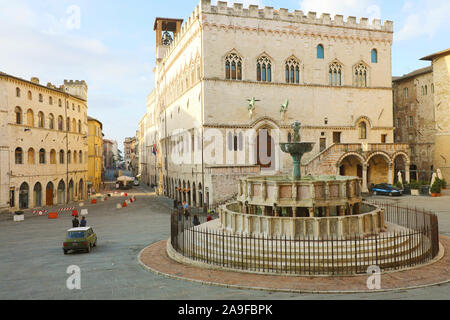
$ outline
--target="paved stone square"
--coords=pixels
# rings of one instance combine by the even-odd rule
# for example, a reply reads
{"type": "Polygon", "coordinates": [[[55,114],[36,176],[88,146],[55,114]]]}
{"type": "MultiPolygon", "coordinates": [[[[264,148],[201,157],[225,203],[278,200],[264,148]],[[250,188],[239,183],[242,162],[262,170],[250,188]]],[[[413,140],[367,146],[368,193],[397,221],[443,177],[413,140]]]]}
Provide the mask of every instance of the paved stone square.
{"type": "MultiPolygon", "coordinates": [[[[356,294],[310,294],[280,293],[224,288],[171,279],[150,272],[141,267],[137,258],[140,251],[149,245],[170,238],[170,208],[173,203],[170,199],[159,197],[140,187],[138,190],[137,201],[126,208],[117,211],[116,205],[121,200],[115,198],[97,205],[86,205],[89,210],[88,225],[92,225],[99,238],[98,245],[90,254],[80,253],[64,255],[61,248],[66,229],[71,228],[71,216],[66,215],[57,220],[49,220],[45,217],[33,217],[27,216],[24,222],[16,223],[11,220],[0,220],[0,299],[42,299],[46,300],[67,299],[71,300],[88,299],[193,299],[200,300],[223,299],[239,300],[256,299],[448,299],[450,292],[450,284],[404,291],[356,294]],[[78,265],[81,269],[81,290],[70,291],[66,287],[66,281],[69,276],[66,272],[69,265],[78,265]]],[[[443,197],[439,199],[405,197],[391,200],[410,204],[415,203],[419,206],[438,211],[441,234],[450,235],[450,197],[443,197]]]]}

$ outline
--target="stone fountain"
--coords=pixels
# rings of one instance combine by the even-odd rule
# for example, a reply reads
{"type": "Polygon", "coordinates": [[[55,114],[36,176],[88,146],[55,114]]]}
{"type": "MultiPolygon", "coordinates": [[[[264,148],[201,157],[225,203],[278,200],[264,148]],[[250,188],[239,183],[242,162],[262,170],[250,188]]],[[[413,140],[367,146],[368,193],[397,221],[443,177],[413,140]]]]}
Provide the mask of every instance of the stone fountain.
{"type": "Polygon", "coordinates": [[[329,176],[313,176],[301,177],[300,167],[302,158],[304,154],[312,151],[314,143],[301,142],[300,135],[301,124],[297,120],[292,126],[294,133],[293,142],[280,144],[281,150],[291,155],[293,160],[293,176],[253,176],[240,179],[237,201],[226,204],[220,208],[220,219],[222,228],[228,232],[242,234],[274,236],[273,235],[296,237],[312,236],[319,237],[343,237],[356,234],[361,235],[376,234],[383,230],[384,211],[374,206],[362,203],[361,185],[359,177],[329,176]]]}
{"type": "Polygon", "coordinates": [[[298,121],[294,121],[296,122],[291,126],[294,132],[294,141],[289,143],[281,143],[280,145],[283,152],[290,154],[293,160],[293,180],[301,180],[301,173],[300,168],[302,156],[306,153],[311,152],[315,144],[316,143],[300,142],[300,135],[299,130],[300,132],[301,125],[298,121]]]}

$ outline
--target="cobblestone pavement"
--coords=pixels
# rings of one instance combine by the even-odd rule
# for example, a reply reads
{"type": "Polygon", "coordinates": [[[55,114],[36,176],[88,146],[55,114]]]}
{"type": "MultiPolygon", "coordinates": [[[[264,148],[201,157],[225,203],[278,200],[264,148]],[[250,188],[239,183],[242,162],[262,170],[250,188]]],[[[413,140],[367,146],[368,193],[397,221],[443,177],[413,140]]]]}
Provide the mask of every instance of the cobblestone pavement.
{"type": "MultiPolygon", "coordinates": [[[[80,253],[64,255],[61,248],[66,229],[71,228],[71,218],[68,214],[56,220],[49,220],[45,217],[27,216],[24,222],[16,223],[10,220],[0,222],[0,299],[68,299],[72,300],[87,299],[186,299],[206,300],[217,299],[243,300],[252,299],[448,299],[450,295],[450,284],[426,288],[396,292],[364,294],[306,294],[276,293],[224,288],[171,279],[151,273],[139,265],[137,258],[140,251],[149,245],[169,238],[170,230],[170,208],[172,201],[152,194],[140,187],[138,191],[137,201],[126,208],[117,211],[116,205],[121,199],[114,199],[94,205],[89,205],[88,225],[93,226],[99,238],[98,245],[90,254],[80,253]],[[66,281],[69,276],[66,271],[70,265],[78,265],[81,269],[81,290],[67,290],[66,281]]],[[[449,236],[450,230],[450,212],[446,211],[450,206],[450,198],[443,197],[438,201],[425,201],[431,198],[413,199],[422,206],[431,209],[434,205],[439,213],[441,231],[449,236]]],[[[399,201],[412,202],[405,197],[399,201]]]]}

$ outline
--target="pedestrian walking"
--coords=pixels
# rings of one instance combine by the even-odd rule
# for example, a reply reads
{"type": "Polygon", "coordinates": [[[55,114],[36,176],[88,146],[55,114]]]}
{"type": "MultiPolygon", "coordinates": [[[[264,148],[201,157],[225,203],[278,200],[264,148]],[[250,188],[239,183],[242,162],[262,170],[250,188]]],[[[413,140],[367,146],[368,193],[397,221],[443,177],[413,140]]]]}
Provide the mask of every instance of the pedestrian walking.
{"type": "Polygon", "coordinates": [[[76,215],[72,221],[72,227],[74,228],[78,228],[80,223],[79,222],[78,218],[77,217],[76,215]]]}
{"type": "Polygon", "coordinates": [[[80,227],[86,227],[87,223],[87,222],[84,216],[83,215],[80,225],[80,227]]]}
{"type": "Polygon", "coordinates": [[[200,225],[200,223],[199,219],[197,215],[194,215],[193,223],[195,227],[196,226],[200,225]]]}
{"type": "Polygon", "coordinates": [[[183,204],[183,208],[185,216],[188,217],[190,216],[189,210],[189,206],[184,200],[183,204]]]}

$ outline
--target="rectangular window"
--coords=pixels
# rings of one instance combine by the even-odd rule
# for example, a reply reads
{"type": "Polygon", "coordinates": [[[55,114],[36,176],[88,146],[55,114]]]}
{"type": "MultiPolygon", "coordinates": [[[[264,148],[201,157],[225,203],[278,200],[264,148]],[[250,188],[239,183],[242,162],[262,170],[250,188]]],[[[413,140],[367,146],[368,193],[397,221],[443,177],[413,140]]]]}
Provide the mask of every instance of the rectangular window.
{"type": "Polygon", "coordinates": [[[404,88],[404,97],[407,98],[408,98],[408,88],[404,88]]]}
{"type": "Polygon", "coordinates": [[[409,127],[413,127],[414,124],[414,120],[412,116],[410,116],[409,119],[409,127]]]}
{"type": "Polygon", "coordinates": [[[387,137],[387,135],[386,134],[382,134],[381,137],[381,143],[386,143],[387,137]]]}
{"type": "Polygon", "coordinates": [[[326,148],[326,138],[320,138],[320,152],[324,151],[326,148]]]}
{"type": "Polygon", "coordinates": [[[397,127],[400,128],[401,126],[401,118],[398,118],[397,121],[397,127]]]}
{"type": "Polygon", "coordinates": [[[341,143],[341,132],[333,132],[333,143],[337,144],[341,143]]]}

